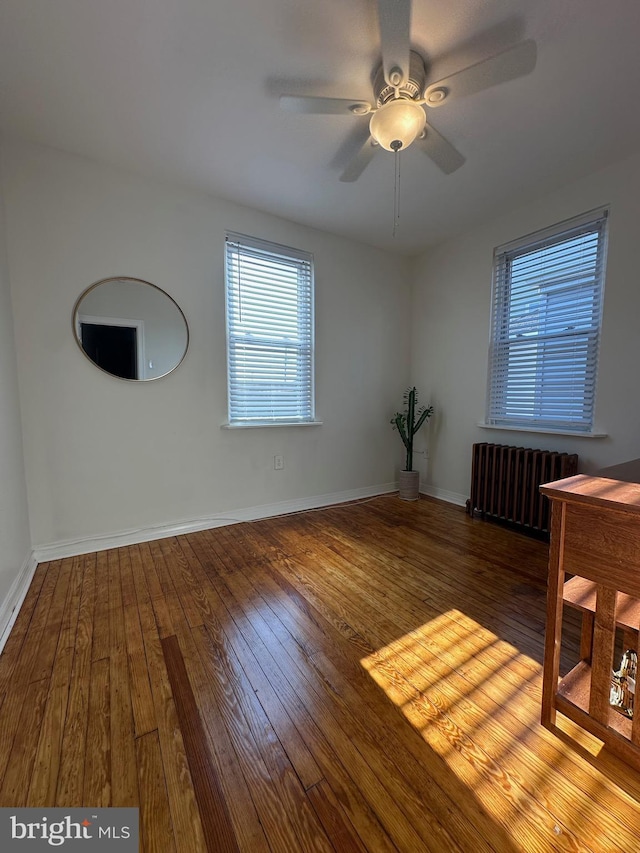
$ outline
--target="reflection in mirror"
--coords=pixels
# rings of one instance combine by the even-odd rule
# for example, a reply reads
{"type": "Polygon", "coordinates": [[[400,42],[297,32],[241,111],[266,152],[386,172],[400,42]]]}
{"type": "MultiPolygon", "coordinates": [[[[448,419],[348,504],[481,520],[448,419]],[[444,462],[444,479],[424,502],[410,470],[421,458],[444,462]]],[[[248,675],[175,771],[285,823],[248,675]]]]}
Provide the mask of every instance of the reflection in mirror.
{"type": "Polygon", "coordinates": [[[131,380],[152,380],[168,374],[178,366],[185,356],[189,340],[188,326],[183,313],[175,301],[165,292],[153,284],[135,278],[120,277],[101,280],[86,289],[74,306],[73,322],[76,339],[83,352],[100,368],[114,376],[131,380]]]}

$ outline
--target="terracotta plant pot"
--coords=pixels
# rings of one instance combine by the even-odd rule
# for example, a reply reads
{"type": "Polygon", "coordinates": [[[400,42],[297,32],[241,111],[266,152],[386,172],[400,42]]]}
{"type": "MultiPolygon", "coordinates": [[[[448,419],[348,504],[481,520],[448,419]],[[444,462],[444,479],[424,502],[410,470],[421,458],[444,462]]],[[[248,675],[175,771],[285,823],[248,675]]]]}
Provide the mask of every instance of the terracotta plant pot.
{"type": "Polygon", "coordinates": [[[419,471],[403,471],[399,472],[399,496],[401,500],[414,501],[419,499],[419,471]]]}

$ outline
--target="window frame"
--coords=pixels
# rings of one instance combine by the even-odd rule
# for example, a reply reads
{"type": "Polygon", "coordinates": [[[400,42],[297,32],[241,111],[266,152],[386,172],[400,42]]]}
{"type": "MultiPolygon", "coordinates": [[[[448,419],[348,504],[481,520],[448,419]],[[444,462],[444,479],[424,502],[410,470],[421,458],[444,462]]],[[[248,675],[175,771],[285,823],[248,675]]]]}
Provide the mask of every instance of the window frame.
{"type": "MultiPolygon", "coordinates": [[[[291,426],[306,426],[320,423],[315,418],[314,262],[312,253],[228,230],[225,236],[225,304],[227,371],[227,403],[228,421],[224,426],[228,428],[291,426]],[[275,316],[282,310],[282,295],[269,294],[269,284],[282,284],[291,289],[290,277],[284,276],[278,281],[277,266],[287,265],[297,270],[296,297],[285,296],[285,309],[295,318],[296,332],[293,336],[284,334],[284,319],[274,334],[258,336],[253,332],[242,331],[240,318],[242,297],[240,291],[242,284],[240,268],[232,273],[232,256],[238,260],[243,253],[267,271],[260,293],[257,273],[247,279],[247,285],[254,287],[254,308],[263,306],[275,316]],[[290,366],[292,357],[296,365],[294,372],[297,378],[290,388],[294,393],[290,407],[276,394],[270,398],[273,404],[271,414],[266,413],[269,403],[255,395],[269,387],[268,381],[252,393],[238,378],[238,354],[247,344],[259,347],[265,352],[280,355],[290,366]]],[[[274,373],[271,386],[275,390],[277,367],[278,357],[269,364],[274,373]]],[[[248,368],[256,366],[247,355],[248,368]]]]}
{"type": "Polygon", "coordinates": [[[595,431],[596,392],[607,258],[609,206],[606,205],[505,244],[494,249],[487,387],[484,426],[492,428],[578,435],[595,437],[602,434],[595,431]],[[531,346],[536,355],[527,354],[526,331],[514,332],[518,309],[525,315],[526,287],[533,291],[537,287],[538,293],[530,302],[540,301],[537,320],[529,327],[531,346]],[[543,383],[542,374],[550,375],[555,368],[556,374],[571,371],[574,392],[570,392],[571,384],[562,378],[562,384],[543,383]],[[512,270],[519,260],[526,269],[527,258],[540,271],[537,277],[512,270]],[[593,253],[593,264],[573,253],[581,238],[586,238],[584,254],[593,253]],[[560,308],[563,292],[571,295],[571,311],[560,308]],[[531,397],[527,397],[527,369],[534,374],[531,397]],[[563,243],[569,256],[563,273],[563,243]],[[550,313],[556,325],[555,332],[549,329],[550,313]],[[595,246],[588,247],[588,238],[595,236],[595,246]],[[563,331],[557,327],[566,321],[568,325],[563,331]],[[551,300],[556,300],[556,306],[550,311],[551,300]]]}

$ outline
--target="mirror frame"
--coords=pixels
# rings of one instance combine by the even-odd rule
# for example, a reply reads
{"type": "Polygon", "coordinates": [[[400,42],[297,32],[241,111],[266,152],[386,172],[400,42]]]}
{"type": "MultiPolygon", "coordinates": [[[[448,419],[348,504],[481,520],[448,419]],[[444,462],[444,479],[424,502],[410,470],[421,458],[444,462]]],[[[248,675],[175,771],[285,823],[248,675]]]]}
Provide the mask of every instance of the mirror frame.
{"type": "Polygon", "coordinates": [[[186,316],[174,298],[164,290],[151,282],[136,277],[124,276],[110,276],[99,280],[90,285],[80,294],[75,303],[72,312],[72,328],[74,340],[85,358],[97,369],[103,373],[117,380],[133,383],[143,383],[152,382],[165,377],[174,372],[184,360],[188,351],[190,343],[190,331],[186,316]],[[133,282],[146,285],[152,288],[168,298],[178,311],[184,323],[186,334],[186,340],[184,350],[180,359],[172,368],[165,373],[145,379],[132,379],[116,375],[97,364],[88,354],[83,347],[81,339],[78,333],[78,320],[80,304],[87,295],[99,286],[111,281],[126,282],[133,282]]]}

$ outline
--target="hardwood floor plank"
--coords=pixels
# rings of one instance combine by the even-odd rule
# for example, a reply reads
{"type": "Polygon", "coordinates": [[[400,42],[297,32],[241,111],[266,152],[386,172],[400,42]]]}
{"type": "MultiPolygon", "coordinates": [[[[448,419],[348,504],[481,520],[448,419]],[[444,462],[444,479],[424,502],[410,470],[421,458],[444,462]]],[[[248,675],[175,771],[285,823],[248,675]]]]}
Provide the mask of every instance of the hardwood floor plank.
{"type": "Polygon", "coordinates": [[[111,805],[122,807],[133,806],[138,802],[136,761],[134,738],[134,728],[128,656],[126,644],[125,611],[123,600],[119,549],[112,549],[107,552],[108,591],[109,658],[109,700],[111,805]]]}
{"type": "Polygon", "coordinates": [[[154,636],[158,632],[152,602],[150,588],[148,581],[153,573],[147,562],[149,555],[147,550],[141,545],[133,545],[127,549],[130,553],[133,584],[143,638],[154,636]]]}
{"type": "Polygon", "coordinates": [[[110,649],[109,644],[110,637],[109,628],[109,584],[108,551],[99,551],[96,556],[95,579],[96,586],[95,611],[92,647],[92,660],[97,661],[108,657],[110,649]]]}
{"type": "Polygon", "coordinates": [[[109,635],[108,649],[110,656],[119,655],[125,648],[124,614],[120,572],[119,550],[114,548],[107,552],[108,594],[108,613],[109,635]]]}
{"type": "Polygon", "coordinates": [[[161,646],[160,631],[170,626],[168,606],[163,598],[150,549],[144,544],[133,547],[131,563],[141,628],[142,629],[153,702],[153,713],[158,724],[158,735],[176,850],[198,853],[206,850],[203,831],[184,746],[161,646]],[[158,613],[162,614],[160,626],[155,619],[158,613]]]}
{"type": "Polygon", "coordinates": [[[157,722],[155,716],[142,629],[134,580],[134,567],[136,573],[141,573],[142,569],[138,551],[128,548],[120,548],[119,553],[126,651],[129,669],[129,682],[136,738],[157,729],[157,722]]]}
{"type": "Polygon", "coordinates": [[[188,545],[186,554],[182,546],[183,541],[186,537],[181,538],[171,537],[160,542],[167,569],[188,623],[191,628],[203,625],[208,615],[207,596],[192,569],[188,557],[188,545]]]}
{"type": "Polygon", "coordinates": [[[204,629],[200,627],[193,631],[181,632],[179,642],[193,690],[194,698],[204,724],[203,731],[205,746],[222,788],[238,846],[243,853],[265,853],[270,850],[250,789],[242,772],[242,768],[210,686],[212,675],[205,667],[197,647],[197,637],[204,629]]]}
{"type": "Polygon", "coordinates": [[[198,853],[206,850],[203,831],[179,723],[162,651],[161,641],[156,628],[151,600],[145,597],[146,586],[141,580],[137,587],[141,592],[138,601],[142,626],[150,626],[144,636],[155,714],[158,724],[158,733],[176,847],[178,853],[198,853]]]}
{"type": "MultiPolygon", "coordinates": [[[[79,570],[81,577],[81,589],[77,625],[73,653],[73,659],[67,707],[62,734],[62,741],[57,783],[55,805],[70,807],[83,802],[83,792],[85,757],[89,711],[89,699],[93,633],[96,592],[96,554],[91,554],[82,558],[79,570]]],[[[34,798],[30,805],[41,805],[34,798]]]]}
{"type": "Polygon", "coordinates": [[[308,790],[309,798],[335,849],[341,853],[366,853],[366,849],[343,813],[339,802],[327,781],[322,779],[308,790]]]}
{"type": "MultiPolygon", "coordinates": [[[[185,566],[182,570],[185,584],[190,590],[192,603],[197,609],[197,613],[193,613],[188,620],[191,628],[207,625],[209,621],[216,618],[216,608],[219,603],[213,590],[208,576],[201,561],[202,551],[199,556],[194,549],[195,543],[191,536],[181,536],[171,541],[173,548],[179,549],[185,566]],[[216,607],[212,606],[212,598],[215,603],[216,607]]],[[[210,560],[210,553],[206,552],[204,557],[206,563],[210,560]]]]}
{"type": "Polygon", "coordinates": [[[203,724],[195,700],[177,638],[173,636],[162,640],[162,647],[191,772],[196,799],[198,803],[207,850],[232,853],[239,849],[220,783],[207,750],[203,724]]]}
{"type": "Polygon", "coordinates": [[[164,595],[157,571],[157,565],[152,553],[150,544],[146,542],[137,546],[144,565],[145,576],[144,581],[147,590],[145,594],[152,604],[155,621],[160,638],[171,636],[174,632],[168,603],[164,595]]]}
{"type": "Polygon", "coordinates": [[[20,723],[22,710],[26,699],[28,684],[23,682],[15,684],[8,692],[3,701],[0,711],[0,785],[2,784],[10,758],[14,740],[20,723]]]}
{"type": "MultiPolygon", "coordinates": [[[[175,633],[183,624],[187,624],[187,620],[174,584],[173,579],[166,562],[163,540],[148,543],[162,592],[162,599],[166,604],[166,614],[162,617],[169,620],[167,624],[159,622],[160,634],[162,639],[175,633]]],[[[154,609],[155,609],[157,599],[154,599],[154,609]]]]}
{"type": "Polygon", "coordinates": [[[112,806],[111,786],[110,698],[110,663],[108,657],[103,657],[91,663],[90,686],[88,712],[87,744],[85,760],[82,805],[101,808],[112,806]]]}
{"type": "Polygon", "coordinates": [[[147,657],[150,668],[152,690],[158,723],[158,732],[176,846],[177,851],[205,851],[206,847],[203,830],[179,722],[163,655],[160,638],[156,636],[146,638],[147,648],[147,657]]]}
{"type": "Polygon", "coordinates": [[[125,649],[119,649],[111,654],[109,660],[110,716],[111,772],[112,805],[120,807],[136,807],[138,800],[135,737],[128,657],[125,649]]]}
{"type": "Polygon", "coordinates": [[[26,805],[29,787],[35,761],[40,730],[49,688],[49,679],[29,683],[24,689],[24,702],[19,709],[19,715],[15,725],[15,733],[2,777],[2,784],[0,790],[0,807],[21,807],[26,805]]]}
{"type": "Polygon", "coordinates": [[[58,641],[46,705],[41,726],[33,775],[27,799],[28,805],[41,806],[54,806],[59,775],[64,729],[69,699],[69,694],[82,588],[82,557],[74,557],[71,562],[71,574],[63,622],[58,641]]]}
{"type": "MultiPolygon", "coordinates": [[[[54,674],[47,698],[40,729],[34,771],[25,805],[32,806],[54,806],[59,777],[63,735],[68,702],[69,682],[61,684],[58,677],[54,674]]],[[[67,654],[71,658],[72,649],[67,654]]]]}
{"type": "Polygon", "coordinates": [[[16,668],[10,682],[12,688],[17,683],[21,683],[33,680],[37,681],[36,673],[44,669],[46,678],[48,674],[40,659],[43,654],[48,654],[49,649],[43,649],[45,633],[49,618],[49,615],[61,570],[62,561],[55,561],[48,564],[47,572],[38,599],[24,644],[21,650],[19,664],[16,668]]]}
{"type": "Polygon", "coordinates": [[[140,794],[140,830],[143,853],[175,853],[175,844],[158,735],[157,731],[152,731],[136,739],[136,762],[138,770],[138,787],[140,794]]]}

